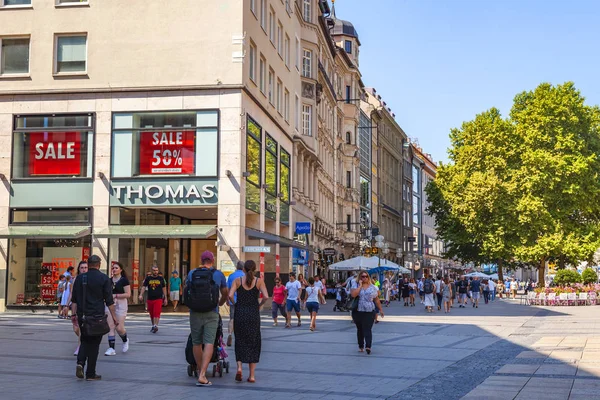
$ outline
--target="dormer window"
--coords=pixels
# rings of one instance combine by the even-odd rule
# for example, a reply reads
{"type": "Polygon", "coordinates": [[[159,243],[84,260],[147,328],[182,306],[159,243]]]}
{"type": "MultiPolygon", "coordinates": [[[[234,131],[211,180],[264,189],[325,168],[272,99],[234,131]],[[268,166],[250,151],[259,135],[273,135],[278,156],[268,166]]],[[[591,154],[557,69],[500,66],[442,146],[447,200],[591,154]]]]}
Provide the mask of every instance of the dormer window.
{"type": "Polygon", "coordinates": [[[344,43],[344,47],[347,54],[352,54],[352,41],[348,40],[345,40],[344,43]]]}

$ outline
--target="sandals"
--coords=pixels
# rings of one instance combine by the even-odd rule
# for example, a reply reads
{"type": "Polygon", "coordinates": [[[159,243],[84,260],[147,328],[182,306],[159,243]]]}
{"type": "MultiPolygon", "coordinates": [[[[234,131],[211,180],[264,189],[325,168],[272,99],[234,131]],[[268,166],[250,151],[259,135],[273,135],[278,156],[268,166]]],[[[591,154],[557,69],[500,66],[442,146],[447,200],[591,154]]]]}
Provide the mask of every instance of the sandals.
{"type": "Polygon", "coordinates": [[[207,379],[208,380],[204,383],[203,383],[199,381],[196,382],[196,386],[212,386],[212,382],[211,382],[207,379]]]}
{"type": "Polygon", "coordinates": [[[247,382],[251,383],[255,383],[256,382],[255,379],[251,378],[249,378],[248,377],[247,382]]]}
{"type": "Polygon", "coordinates": [[[237,372],[235,377],[235,381],[240,382],[242,382],[242,372],[237,372]]]}

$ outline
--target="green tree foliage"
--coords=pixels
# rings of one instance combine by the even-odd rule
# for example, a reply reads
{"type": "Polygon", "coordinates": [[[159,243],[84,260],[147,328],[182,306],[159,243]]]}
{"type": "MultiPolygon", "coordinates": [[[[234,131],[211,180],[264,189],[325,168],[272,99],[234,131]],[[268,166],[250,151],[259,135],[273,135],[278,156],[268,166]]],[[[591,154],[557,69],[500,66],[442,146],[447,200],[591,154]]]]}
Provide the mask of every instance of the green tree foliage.
{"type": "Polygon", "coordinates": [[[592,283],[596,283],[598,280],[598,276],[595,270],[591,268],[586,268],[582,273],[581,275],[583,283],[588,284],[592,283]]]}
{"type": "Polygon", "coordinates": [[[562,269],[557,272],[555,276],[554,281],[558,286],[569,285],[575,283],[579,283],[582,281],[582,277],[577,271],[565,269],[562,269]]]}
{"type": "Polygon", "coordinates": [[[452,244],[449,248],[461,258],[498,261],[499,265],[511,265],[516,262],[537,265],[540,271],[540,281],[543,285],[545,260],[549,257],[561,257],[572,260],[589,260],[598,246],[600,211],[600,203],[595,200],[600,192],[599,170],[600,138],[598,131],[600,116],[598,108],[585,105],[583,98],[571,83],[555,86],[543,83],[534,90],[516,95],[509,118],[503,118],[495,107],[478,115],[474,119],[451,131],[450,163],[439,167],[436,179],[427,190],[431,204],[428,212],[435,217],[440,236],[452,244]],[[477,251],[477,257],[473,257],[471,251],[477,251]]]}

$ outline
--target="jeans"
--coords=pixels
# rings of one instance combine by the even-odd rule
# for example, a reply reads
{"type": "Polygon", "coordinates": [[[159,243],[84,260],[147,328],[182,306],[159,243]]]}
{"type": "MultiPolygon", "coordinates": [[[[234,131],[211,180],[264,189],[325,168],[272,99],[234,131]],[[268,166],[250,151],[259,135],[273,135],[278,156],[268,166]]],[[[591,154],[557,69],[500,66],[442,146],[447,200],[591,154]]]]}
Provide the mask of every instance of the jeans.
{"type": "Polygon", "coordinates": [[[436,293],[437,299],[437,303],[439,308],[440,306],[440,309],[442,305],[443,295],[441,293],[436,293]]]}
{"type": "Polygon", "coordinates": [[[366,312],[352,311],[352,317],[355,323],[357,330],[357,335],[358,345],[360,349],[367,348],[371,349],[372,343],[372,328],[374,323],[375,313],[373,312],[366,312]]]}
{"type": "Polygon", "coordinates": [[[494,301],[496,296],[496,290],[490,290],[490,295],[491,301],[494,301]]]}
{"type": "Polygon", "coordinates": [[[488,304],[489,300],[490,291],[483,291],[483,295],[485,304],[488,304]]]}
{"type": "Polygon", "coordinates": [[[283,318],[287,318],[286,307],[286,303],[279,304],[273,301],[272,304],[272,311],[271,309],[272,317],[273,319],[277,318],[277,312],[279,311],[283,318]]]}
{"type": "Polygon", "coordinates": [[[87,363],[86,377],[93,377],[96,373],[96,365],[99,352],[99,348],[102,341],[103,336],[88,336],[84,335],[80,324],[81,340],[81,345],[78,354],[77,359],[77,363],[83,366],[87,363]]]}

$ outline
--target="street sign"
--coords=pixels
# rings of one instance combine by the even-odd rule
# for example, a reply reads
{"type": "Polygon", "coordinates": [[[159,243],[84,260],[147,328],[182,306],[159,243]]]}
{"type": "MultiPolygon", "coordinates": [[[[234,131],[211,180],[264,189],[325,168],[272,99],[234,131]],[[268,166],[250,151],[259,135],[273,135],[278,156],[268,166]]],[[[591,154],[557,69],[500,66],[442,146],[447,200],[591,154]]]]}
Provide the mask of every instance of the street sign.
{"type": "Polygon", "coordinates": [[[243,252],[248,253],[270,253],[272,249],[268,246],[244,246],[243,248],[243,252]]]}
{"type": "Polygon", "coordinates": [[[408,237],[406,238],[407,242],[416,242],[416,238],[414,237],[408,237]]]}
{"type": "Polygon", "coordinates": [[[323,248],[323,253],[321,253],[325,256],[334,256],[338,253],[337,252],[335,249],[331,248],[325,248],[324,250],[323,248]]]}
{"type": "Polygon", "coordinates": [[[310,234],[311,232],[311,223],[309,222],[296,222],[295,227],[295,233],[298,234],[310,234]]]}

